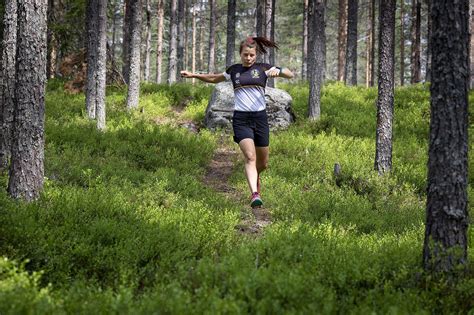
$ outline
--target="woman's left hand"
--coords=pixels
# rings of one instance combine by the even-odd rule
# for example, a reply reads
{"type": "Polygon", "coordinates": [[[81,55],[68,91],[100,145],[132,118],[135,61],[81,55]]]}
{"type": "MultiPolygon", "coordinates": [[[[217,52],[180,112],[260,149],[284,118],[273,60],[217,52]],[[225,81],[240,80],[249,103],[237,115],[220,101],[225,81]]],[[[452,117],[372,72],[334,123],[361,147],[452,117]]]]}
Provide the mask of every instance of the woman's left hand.
{"type": "Polygon", "coordinates": [[[268,78],[269,77],[278,77],[280,74],[281,70],[279,68],[273,67],[268,70],[266,71],[265,72],[268,78]]]}

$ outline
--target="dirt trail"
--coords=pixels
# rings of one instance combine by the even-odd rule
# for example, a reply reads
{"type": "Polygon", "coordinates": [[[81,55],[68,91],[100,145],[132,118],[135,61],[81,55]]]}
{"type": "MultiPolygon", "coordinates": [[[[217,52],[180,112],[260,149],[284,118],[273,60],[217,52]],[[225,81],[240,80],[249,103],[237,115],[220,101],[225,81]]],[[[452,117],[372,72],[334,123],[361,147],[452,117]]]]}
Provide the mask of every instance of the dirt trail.
{"type": "Polygon", "coordinates": [[[237,162],[241,153],[235,148],[231,148],[223,142],[221,135],[218,149],[216,150],[203,178],[203,182],[206,186],[210,187],[216,191],[223,194],[228,198],[242,205],[241,214],[241,220],[236,227],[240,234],[254,235],[258,235],[262,233],[264,228],[271,223],[271,218],[269,210],[265,207],[251,208],[248,204],[249,198],[239,191],[230,185],[229,180],[230,177],[236,169],[237,162]]]}
{"type": "MultiPolygon", "coordinates": [[[[238,148],[229,146],[225,140],[225,135],[221,133],[218,146],[202,180],[205,185],[224,195],[228,198],[241,205],[241,220],[235,229],[240,233],[246,235],[261,235],[263,228],[271,224],[271,216],[269,211],[266,207],[251,208],[249,204],[249,196],[244,196],[244,194],[230,185],[229,180],[235,169],[241,154],[238,148]]],[[[169,124],[176,125],[189,130],[195,133],[199,133],[199,126],[195,125],[192,121],[182,119],[181,115],[184,106],[178,106],[172,109],[175,117],[171,118],[166,117],[162,118],[156,117],[154,120],[156,124],[169,124]]]]}

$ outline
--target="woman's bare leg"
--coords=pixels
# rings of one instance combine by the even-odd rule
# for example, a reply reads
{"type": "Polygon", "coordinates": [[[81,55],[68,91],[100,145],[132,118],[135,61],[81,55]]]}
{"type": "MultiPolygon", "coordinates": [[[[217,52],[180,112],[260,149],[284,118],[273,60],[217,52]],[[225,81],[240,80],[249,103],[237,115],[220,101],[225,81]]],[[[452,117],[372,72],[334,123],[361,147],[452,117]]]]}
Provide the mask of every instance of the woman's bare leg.
{"type": "Polygon", "coordinates": [[[245,168],[245,173],[249,187],[252,193],[257,191],[257,179],[258,175],[257,168],[257,159],[256,148],[253,139],[249,138],[245,138],[239,142],[239,146],[244,156],[245,168]]]}

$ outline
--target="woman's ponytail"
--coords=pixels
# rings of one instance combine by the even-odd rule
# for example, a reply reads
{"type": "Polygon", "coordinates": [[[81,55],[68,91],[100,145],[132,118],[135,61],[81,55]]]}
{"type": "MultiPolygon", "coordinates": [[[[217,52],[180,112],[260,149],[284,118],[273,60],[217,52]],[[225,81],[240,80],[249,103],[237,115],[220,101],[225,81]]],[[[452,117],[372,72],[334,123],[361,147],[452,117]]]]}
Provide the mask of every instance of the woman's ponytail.
{"type": "Polygon", "coordinates": [[[251,47],[249,48],[253,48],[255,47],[257,51],[257,53],[261,54],[265,54],[267,53],[267,49],[265,48],[274,48],[278,49],[279,48],[277,44],[275,42],[268,39],[264,37],[252,37],[248,36],[246,40],[242,41],[240,45],[239,53],[241,53],[244,46],[251,47]]]}

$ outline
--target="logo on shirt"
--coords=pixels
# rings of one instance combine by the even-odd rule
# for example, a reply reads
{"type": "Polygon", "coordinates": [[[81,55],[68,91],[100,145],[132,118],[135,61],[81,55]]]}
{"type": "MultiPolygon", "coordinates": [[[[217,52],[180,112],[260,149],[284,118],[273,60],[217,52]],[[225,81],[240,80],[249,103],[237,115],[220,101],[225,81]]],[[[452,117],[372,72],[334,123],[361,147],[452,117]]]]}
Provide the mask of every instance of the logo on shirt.
{"type": "Polygon", "coordinates": [[[251,74],[252,78],[256,78],[254,79],[260,78],[260,74],[258,70],[257,69],[253,69],[251,72],[251,74]]]}
{"type": "Polygon", "coordinates": [[[240,73],[236,73],[236,78],[239,78],[240,77],[240,73]]]}

